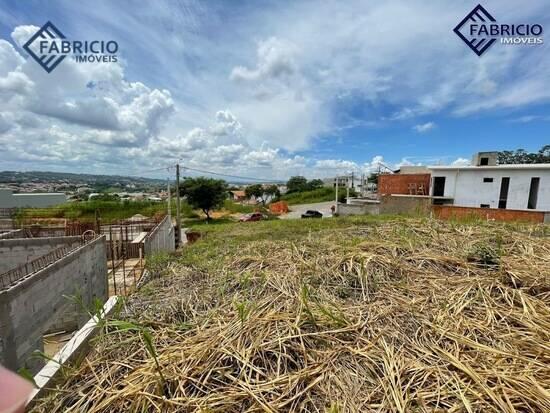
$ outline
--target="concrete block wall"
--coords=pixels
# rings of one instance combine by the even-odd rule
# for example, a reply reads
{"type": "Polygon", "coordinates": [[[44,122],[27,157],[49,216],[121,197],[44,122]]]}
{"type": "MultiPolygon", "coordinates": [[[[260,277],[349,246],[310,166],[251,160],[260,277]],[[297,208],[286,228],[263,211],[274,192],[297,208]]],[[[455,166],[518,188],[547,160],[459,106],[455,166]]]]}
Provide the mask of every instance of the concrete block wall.
{"type": "Polygon", "coordinates": [[[147,236],[144,240],[144,253],[146,257],[149,255],[159,252],[170,252],[175,250],[175,230],[168,216],[166,216],[147,236]]]}
{"type": "Polygon", "coordinates": [[[0,233],[0,240],[5,239],[24,238],[26,237],[26,233],[24,229],[19,229],[15,230],[10,230],[6,232],[0,233]]]}
{"type": "Polygon", "coordinates": [[[379,209],[380,205],[372,203],[373,204],[367,203],[363,204],[338,204],[338,214],[342,216],[353,215],[368,215],[366,214],[375,215],[379,215],[379,209]]]}
{"type": "Polygon", "coordinates": [[[397,196],[387,195],[381,197],[380,214],[406,214],[425,215],[429,215],[431,208],[431,200],[429,197],[411,196],[397,196]]]}
{"type": "Polygon", "coordinates": [[[43,335],[55,328],[68,329],[82,326],[89,317],[83,309],[65,296],[80,297],[85,308],[92,309],[95,298],[105,303],[108,297],[107,267],[105,237],[99,237],[39,271],[23,279],[17,284],[0,292],[0,362],[13,371],[25,366],[32,372],[36,372],[45,363],[40,359],[28,359],[35,350],[43,351],[43,335]]]}
{"type": "Polygon", "coordinates": [[[0,239],[0,274],[25,264],[30,261],[46,254],[55,249],[68,245],[75,246],[80,242],[80,236],[74,236],[70,237],[34,238],[0,239]]]}
{"type": "Polygon", "coordinates": [[[5,231],[11,230],[16,228],[14,222],[11,218],[0,218],[0,230],[5,231]]]}

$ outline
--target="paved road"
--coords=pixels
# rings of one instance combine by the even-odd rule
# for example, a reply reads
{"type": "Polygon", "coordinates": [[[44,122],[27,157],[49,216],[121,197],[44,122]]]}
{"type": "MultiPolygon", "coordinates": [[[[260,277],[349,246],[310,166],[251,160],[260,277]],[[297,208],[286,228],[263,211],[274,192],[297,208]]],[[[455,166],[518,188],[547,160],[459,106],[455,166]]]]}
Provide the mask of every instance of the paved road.
{"type": "Polygon", "coordinates": [[[333,200],[328,202],[324,202],[308,204],[292,205],[288,205],[291,210],[288,214],[279,216],[282,219],[300,219],[302,214],[309,210],[317,210],[323,214],[323,218],[332,217],[332,213],[330,207],[335,204],[333,200]]]}

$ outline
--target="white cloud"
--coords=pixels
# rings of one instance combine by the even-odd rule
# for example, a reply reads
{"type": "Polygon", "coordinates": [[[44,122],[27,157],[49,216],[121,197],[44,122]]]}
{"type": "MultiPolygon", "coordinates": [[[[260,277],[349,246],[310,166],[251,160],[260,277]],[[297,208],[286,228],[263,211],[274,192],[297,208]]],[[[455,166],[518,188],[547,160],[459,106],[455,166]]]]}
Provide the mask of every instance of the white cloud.
{"type": "Polygon", "coordinates": [[[451,165],[456,166],[467,166],[471,163],[469,159],[459,157],[451,163],[451,165]]]}
{"type": "Polygon", "coordinates": [[[281,40],[274,37],[268,39],[259,43],[257,51],[257,66],[253,69],[249,69],[243,66],[238,66],[234,67],[231,73],[230,78],[237,81],[261,81],[277,79],[283,79],[293,75],[297,69],[293,57],[296,52],[296,47],[290,43],[281,40]]]}
{"type": "Polygon", "coordinates": [[[11,37],[16,44],[21,48],[22,48],[25,43],[39,30],[39,26],[29,25],[21,25],[16,27],[15,27],[11,34],[11,37]]]}
{"type": "MultiPolygon", "coordinates": [[[[10,110],[48,117],[54,122],[58,120],[63,122],[67,128],[84,127],[81,138],[97,144],[126,146],[145,143],[152,137],[158,135],[162,123],[174,110],[174,104],[170,92],[166,90],[152,89],[139,82],[129,82],[125,80],[122,65],[114,63],[101,63],[93,65],[79,64],[68,58],[50,74],[43,72],[41,68],[32,61],[25,61],[19,53],[6,41],[0,39],[0,96],[4,96],[4,101],[11,99],[8,106],[10,110]]],[[[22,45],[37,28],[33,26],[19,26],[14,29],[12,37],[17,44],[22,45]]],[[[25,124],[18,124],[23,129],[25,124]]]]}
{"type": "Polygon", "coordinates": [[[412,129],[419,133],[425,133],[430,131],[436,128],[436,124],[433,122],[429,122],[422,124],[418,124],[414,126],[413,127],[412,129]]]}
{"type": "Polygon", "coordinates": [[[515,123],[528,123],[536,121],[550,121],[550,116],[530,115],[525,115],[523,116],[511,119],[510,122],[515,123]]]}
{"type": "MultiPolygon", "coordinates": [[[[423,133],[434,129],[437,115],[477,116],[505,109],[507,114],[533,104],[550,102],[550,56],[546,47],[511,47],[496,45],[480,60],[450,30],[467,11],[461,2],[386,2],[342,1],[275,3],[259,11],[255,8],[234,5],[232,17],[224,14],[226,9],[193,2],[182,6],[159,0],[150,14],[115,3],[100,3],[84,9],[76,2],[63,3],[64,13],[71,16],[74,38],[106,37],[104,27],[121,42],[120,64],[77,64],[69,58],[48,75],[20,49],[38,26],[15,26],[11,37],[17,47],[0,38],[0,138],[4,150],[0,160],[28,159],[50,165],[64,166],[73,162],[103,169],[115,158],[120,169],[141,163],[155,167],[182,157],[199,169],[219,168],[226,172],[252,173],[262,177],[322,173],[331,167],[361,171],[376,170],[383,159],[351,162],[338,152],[326,155],[335,159],[321,160],[317,155],[303,156],[299,151],[319,148],[320,137],[325,149],[351,125],[379,128],[391,123],[423,133]],[[423,124],[418,117],[434,119],[423,124]],[[211,30],[213,23],[224,30],[211,30]],[[29,146],[28,141],[41,144],[29,146]]],[[[530,2],[519,9],[513,0],[498,1],[498,21],[528,20],[534,15],[547,22],[545,2],[530,2]]],[[[377,136],[365,133],[365,142],[377,136]]],[[[397,165],[412,161],[403,158],[397,165]]]]}

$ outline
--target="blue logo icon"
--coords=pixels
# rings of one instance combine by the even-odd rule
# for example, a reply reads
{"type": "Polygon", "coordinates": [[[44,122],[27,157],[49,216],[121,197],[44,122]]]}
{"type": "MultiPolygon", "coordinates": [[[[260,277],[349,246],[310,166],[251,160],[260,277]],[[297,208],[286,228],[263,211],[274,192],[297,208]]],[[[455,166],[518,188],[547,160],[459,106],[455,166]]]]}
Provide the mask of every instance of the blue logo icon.
{"type": "Polygon", "coordinates": [[[23,49],[45,70],[50,73],[65,59],[66,54],[56,52],[58,48],[54,47],[45,49],[44,44],[54,43],[66,37],[49,21],[44,25],[24,44],[23,49]]]}
{"type": "Polygon", "coordinates": [[[478,4],[453,30],[479,57],[496,41],[496,37],[487,36],[485,33],[481,33],[475,29],[479,26],[487,23],[496,22],[496,20],[489,14],[485,8],[478,4]]]}

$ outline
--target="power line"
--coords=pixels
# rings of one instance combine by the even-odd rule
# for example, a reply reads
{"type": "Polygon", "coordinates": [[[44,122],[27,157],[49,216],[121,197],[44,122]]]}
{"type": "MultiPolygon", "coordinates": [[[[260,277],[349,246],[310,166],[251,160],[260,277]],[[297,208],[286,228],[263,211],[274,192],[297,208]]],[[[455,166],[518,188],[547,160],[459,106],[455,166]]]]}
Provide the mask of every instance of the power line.
{"type": "Polygon", "coordinates": [[[282,180],[274,180],[257,178],[240,176],[220,173],[216,172],[199,169],[187,167],[185,166],[181,166],[182,169],[184,169],[196,172],[204,173],[212,175],[227,177],[238,179],[255,181],[260,182],[264,182],[279,183],[284,181],[282,180]]]}
{"type": "Polygon", "coordinates": [[[135,177],[148,178],[142,175],[148,173],[152,172],[165,171],[170,172],[170,168],[171,169],[175,167],[175,165],[169,165],[171,166],[166,166],[164,167],[147,170],[142,171],[138,173],[131,174],[123,172],[117,172],[117,175],[114,176],[129,177],[135,177]]]}

